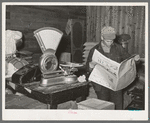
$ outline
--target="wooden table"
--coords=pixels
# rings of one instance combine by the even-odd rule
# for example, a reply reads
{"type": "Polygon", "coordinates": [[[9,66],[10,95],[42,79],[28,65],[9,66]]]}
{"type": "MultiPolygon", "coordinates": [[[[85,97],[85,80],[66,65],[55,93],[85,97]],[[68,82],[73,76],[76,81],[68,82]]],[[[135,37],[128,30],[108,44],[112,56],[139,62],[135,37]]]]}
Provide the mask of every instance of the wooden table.
{"type": "Polygon", "coordinates": [[[76,100],[76,102],[78,98],[82,98],[82,100],[86,99],[86,96],[88,96],[88,88],[89,90],[88,84],[89,86],[88,82],[84,82],[82,83],[78,82],[70,84],[66,84],[58,85],[43,87],[40,86],[40,82],[31,82],[33,83],[23,84],[24,85],[17,84],[13,85],[15,86],[15,90],[28,96],[41,102],[46,103],[48,107],[47,108],[53,109],[57,109],[57,105],[61,103],[63,103],[72,100],[76,100]]]}

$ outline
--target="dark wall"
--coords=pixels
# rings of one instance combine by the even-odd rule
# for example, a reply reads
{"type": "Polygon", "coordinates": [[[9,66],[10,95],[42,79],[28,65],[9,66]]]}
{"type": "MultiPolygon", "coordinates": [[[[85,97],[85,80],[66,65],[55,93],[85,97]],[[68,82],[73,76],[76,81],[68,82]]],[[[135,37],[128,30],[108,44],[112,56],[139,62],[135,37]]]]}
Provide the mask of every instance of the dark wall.
{"type": "MultiPolygon", "coordinates": [[[[53,27],[63,31],[64,35],[62,39],[62,42],[64,42],[59,45],[64,46],[65,46],[69,47],[67,45],[70,39],[66,34],[65,31],[65,29],[68,19],[78,19],[85,20],[86,18],[86,8],[83,6],[26,6],[20,5],[18,6],[14,5],[13,5],[6,6],[6,29],[21,31],[23,34],[23,38],[24,42],[21,48],[20,46],[21,51],[22,50],[26,50],[31,51],[35,53],[37,53],[41,52],[41,50],[37,41],[33,34],[34,31],[40,28],[45,27],[53,27]]],[[[68,49],[63,49],[66,50],[70,50],[68,49]]]]}

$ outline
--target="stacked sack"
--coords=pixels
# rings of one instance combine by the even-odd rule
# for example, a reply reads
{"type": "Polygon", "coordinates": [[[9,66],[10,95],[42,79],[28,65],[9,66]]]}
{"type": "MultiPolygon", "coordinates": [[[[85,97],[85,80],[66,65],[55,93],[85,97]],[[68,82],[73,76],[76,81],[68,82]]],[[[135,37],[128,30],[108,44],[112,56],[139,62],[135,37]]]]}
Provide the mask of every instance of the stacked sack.
{"type": "Polygon", "coordinates": [[[99,43],[97,42],[87,42],[84,44],[83,57],[83,63],[85,66],[89,52],[91,49],[92,48],[99,43]]]}
{"type": "Polygon", "coordinates": [[[6,30],[5,33],[5,70],[6,68],[5,73],[6,78],[10,78],[17,70],[24,66],[28,64],[28,62],[26,60],[18,58],[16,55],[17,50],[16,45],[21,42],[22,44],[22,32],[18,31],[10,30],[6,30]]]}

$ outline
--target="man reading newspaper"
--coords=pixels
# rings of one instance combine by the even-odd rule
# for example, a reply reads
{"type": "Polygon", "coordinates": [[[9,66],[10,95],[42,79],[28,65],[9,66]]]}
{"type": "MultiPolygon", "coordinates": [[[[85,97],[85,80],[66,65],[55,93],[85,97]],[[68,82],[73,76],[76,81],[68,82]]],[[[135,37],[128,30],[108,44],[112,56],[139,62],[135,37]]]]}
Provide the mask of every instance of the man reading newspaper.
{"type": "MultiPolygon", "coordinates": [[[[115,104],[115,109],[122,109],[122,99],[123,99],[122,95],[122,91],[123,87],[127,86],[130,83],[125,83],[121,82],[127,75],[126,73],[130,72],[135,71],[135,65],[133,60],[139,60],[139,55],[133,56],[130,59],[130,54],[119,44],[115,43],[114,40],[116,37],[116,32],[114,28],[109,26],[105,26],[101,31],[101,40],[98,45],[94,46],[90,51],[88,56],[86,66],[89,73],[90,74],[89,79],[92,83],[92,85],[97,95],[98,99],[99,99],[112,102],[115,104]],[[117,78],[121,78],[120,80],[117,78]]],[[[132,80],[128,82],[134,81],[133,80],[135,75],[132,76],[127,79],[132,79],[132,80]]]]}

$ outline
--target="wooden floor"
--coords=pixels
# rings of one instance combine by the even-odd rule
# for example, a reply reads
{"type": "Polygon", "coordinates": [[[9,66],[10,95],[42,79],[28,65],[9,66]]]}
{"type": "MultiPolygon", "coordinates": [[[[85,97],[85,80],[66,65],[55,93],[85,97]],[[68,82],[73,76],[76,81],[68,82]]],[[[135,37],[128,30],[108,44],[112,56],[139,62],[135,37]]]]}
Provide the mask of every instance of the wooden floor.
{"type": "MultiPolygon", "coordinates": [[[[5,103],[5,109],[48,109],[47,106],[48,105],[43,103],[28,97],[24,95],[8,94],[6,94],[5,103]]],[[[72,101],[67,101],[69,102],[62,103],[58,105],[58,109],[77,109],[77,106],[76,102],[72,101]]]]}
{"type": "Polygon", "coordinates": [[[6,95],[5,101],[6,99],[5,103],[6,101],[5,105],[5,109],[47,109],[47,105],[36,100],[30,98],[24,95],[7,94],[6,95]]]}

